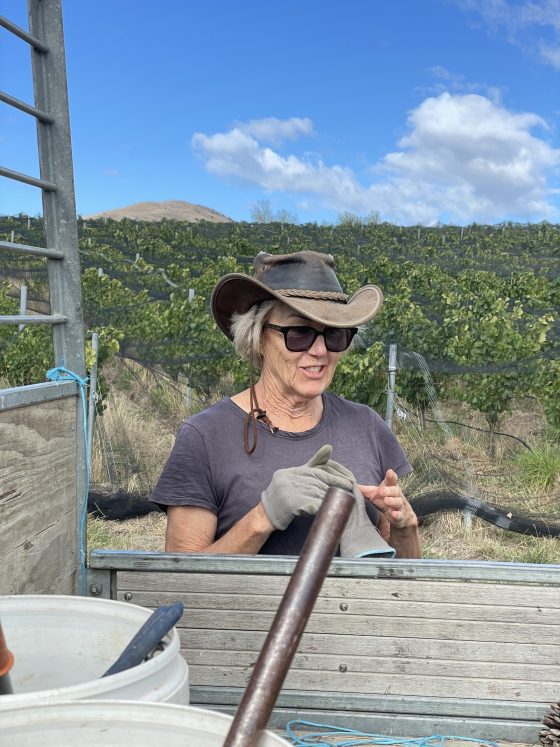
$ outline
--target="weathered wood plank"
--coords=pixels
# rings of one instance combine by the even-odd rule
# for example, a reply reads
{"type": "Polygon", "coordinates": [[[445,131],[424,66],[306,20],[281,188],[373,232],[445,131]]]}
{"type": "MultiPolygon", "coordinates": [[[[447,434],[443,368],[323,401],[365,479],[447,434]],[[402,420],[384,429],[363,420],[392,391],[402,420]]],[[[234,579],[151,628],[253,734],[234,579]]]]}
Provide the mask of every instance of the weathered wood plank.
{"type": "MultiPolygon", "coordinates": [[[[438,698],[445,697],[466,698],[499,699],[546,702],[557,697],[558,687],[556,682],[514,681],[488,678],[484,679],[474,679],[462,676],[430,678],[422,676],[396,674],[389,677],[376,673],[351,673],[331,672],[290,669],[284,684],[284,689],[295,689],[316,691],[329,690],[336,690],[341,693],[379,693],[411,696],[424,695],[429,691],[431,696],[438,698]]],[[[190,671],[190,680],[193,685],[217,685],[225,687],[245,687],[251,675],[251,670],[238,667],[217,668],[210,666],[191,666],[190,671]]]]}
{"type": "MultiPolygon", "coordinates": [[[[560,610],[560,589],[553,586],[475,582],[469,583],[452,581],[410,580],[397,578],[371,579],[326,577],[320,597],[344,600],[391,600],[406,603],[428,601],[460,604],[466,601],[473,604],[508,605],[515,599],[517,607],[532,607],[539,606],[560,610]]],[[[257,575],[196,573],[134,572],[118,571],[118,590],[131,592],[192,593],[232,594],[242,595],[251,594],[279,596],[283,594],[290,577],[257,575]]]]}
{"type": "MultiPolygon", "coordinates": [[[[556,645],[545,645],[538,642],[494,643],[488,646],[481,645],[480,641],[467,641],[423,640],[414,638],[380,637],[373,636],[366,638],[360,636],[326,635],[304,633],[297,651],[304,654],[326,653],[341,656],[357,656],[362,655],[407,658],[423,657],[427,659],[458,661],[467,660],[486,663],[492,667],[494,663],[543,665],[560,664],[560,647],[556,645]]],[[[194,630],[180,627],[179,632],[184,653],[187,659],[197,649],[224,651],[246,651],[255,654],[261,650],[267,632],[239,631],[194,630]]]]}
{"type": "MultiPolygon", "coordinates": [[[[314,614],[335,614],[339,616],[367,615],[373,618],[382,617],[400,618],[454,619],[502,622],[509,620],[515,622],[519,620],[519,610],[510,596],[509,605],[476,604],[465,593],[463,603],[440,604],[440,596],[434,596],[421,602],[402,601],[398,600],[354,599],[350,600],[343,597],[325,597],[322,592],[314,605],[314,614]]],[[[132,595],[126,598],[139,605],[155,608],[172,600],[182,602],[188,610],[238,610],[248,612],[258,611],[275,612],[278,607],[282,597],[278,595],[264,595],[251,593],[248,587],[245,594],[204,593],[194,592],[187,593],[181,592],[170,593],[158,591],[118,591],[118,599],[124,599],[124,593],[132,595]]],[[[541,600],[541,605],[531,608],[527,607],[523,609],[523,623],[557,625],[559,614],[558,609],[546,608],[541,600]]]]}
{"type": "MultiPolygon", "coordinates": [[[[559,627],[555,625],[532,625],[508,620],[502,623],[479,621],[466,621],[454,619],[402,619],[396,620],[379,617],[351,615],[325,615],[312,613],[305,630],[310,633],[328,633],[346,636],[393,636],[397,633],[402,638],[457,640],[458,641],[501,642],[537,641],[549,644],[559,643],[559,627]]],[[[190,628],[225,630],[269,631],[275,614],[266,612],[227,610],[221,615],[217,615],[215,610],[188,610],[185,620],[190,628]]]]}
{"type": "Polygon", "coordinates": [[[2,571],[0,578],[0,593],[73,593],[75,588],[76,554],[76,396],[0,412],[0,530],[0,564],[2,571]]]}
{"type": "MultiPolygon", "coordinates": [[[[488,678],[490,672],[493,679],[505,679],[519,682],[524,680],[560,682],[560,665],[556,664],[494,663],[490,666],[485,662],[472,662],[465,660],[426,659],[419,650],[417,658],[380,657],[351,655],[337,655],[297,652],[291,664],[292,669],[338,673],[341,665],[345,667],[349,678],[355,673],[374,673],[382,675],[396,675],[401,674],[436,677],[488,678]]],[[[256,652],[228,650],[191,649],[187,648],[182,650],[191,667],[205,666],[239,667],[251,672],[256,660],[256,652]]]]}

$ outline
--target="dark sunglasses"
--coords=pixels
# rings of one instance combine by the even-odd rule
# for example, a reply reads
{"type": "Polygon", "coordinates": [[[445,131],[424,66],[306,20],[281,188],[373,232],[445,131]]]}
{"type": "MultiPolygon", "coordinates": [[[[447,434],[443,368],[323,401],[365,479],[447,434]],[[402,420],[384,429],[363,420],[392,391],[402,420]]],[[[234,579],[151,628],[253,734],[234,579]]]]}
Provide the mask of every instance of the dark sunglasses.
{"type": "Polygon", "coordinates": [[[263,327],[281,332],[284,336],[285,347],[292,352],[303,352],[308,350],[314,343],[318,336],[323,336],[326,349],[330,352],[342,352],[348,348],[357,332],[357,328],[339,328],[327,327],[321,331],[309,326],[281,326],[268,323],[264,323],[263,327]]]}

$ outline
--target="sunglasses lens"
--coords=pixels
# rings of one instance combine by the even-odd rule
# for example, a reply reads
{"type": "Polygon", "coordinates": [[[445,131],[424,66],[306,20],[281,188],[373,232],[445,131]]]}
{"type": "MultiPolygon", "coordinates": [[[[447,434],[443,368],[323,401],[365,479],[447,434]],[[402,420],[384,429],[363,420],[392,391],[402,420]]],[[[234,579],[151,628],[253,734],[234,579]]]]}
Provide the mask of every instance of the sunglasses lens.
{"type": "Polygon", "coordinates": [[[342,328],[332,328],[325,330],[325,343],[328,350],[332,352],[342,352],[348,348],[354,335],[352,329],[342,328]]]}
{"type": "MultiPolygon", "coordinates": [[[[286,347],[293,352],[302,352],[308,350],[313,344],[317,336],[317,332],[314,328],[305,326],[293,326],[287,331],[286,338],[286,347]]],[[[326,328],[322,334],[324,338],[327,350],[331,352],[342,352],[348,348],[355,333],[355,329],[341,328],[326,328]]]]}
{"type": "Polygon", "coordinates": [[[286,337],[286,347],[293,352],[301,352],[307,350],[313,343],[315,335],[315,331],[313,328],[304,326],[298,326],[289,328],[286,337]]]}

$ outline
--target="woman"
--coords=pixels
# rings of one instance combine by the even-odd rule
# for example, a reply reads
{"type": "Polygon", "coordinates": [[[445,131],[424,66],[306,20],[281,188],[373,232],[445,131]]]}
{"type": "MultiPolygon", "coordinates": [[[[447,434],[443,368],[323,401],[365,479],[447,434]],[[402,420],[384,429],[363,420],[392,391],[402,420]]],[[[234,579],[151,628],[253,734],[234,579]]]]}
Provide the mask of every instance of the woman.
{"type": "Polygon", "coordinates": [[[358,327],[373,317],[382,304],[382,293],[374,284],[363,287],[348,300],[339,285],[332,256],[309,251],[284,255],[259,254],[255,260],[255,277],[234,272],[222,278],[214,289],[211,303],[213,315],[220,329],[232,340],[238,353],[248,359],[251,372],[260,368],[260,378],[245,390],[193,416],[183,424],[151,499],[167,511],[166,551],[182,552],[299,554],[315,513],[326,490],[333,485],[353,491],[357,502],[340,543],[342,556],[385,554],[400,557],[421,557],[416,517],[400,488],[398,478],[412,469],[391,431],[372,409],[326,392],[340,357],[350,345],[358,327]]]}

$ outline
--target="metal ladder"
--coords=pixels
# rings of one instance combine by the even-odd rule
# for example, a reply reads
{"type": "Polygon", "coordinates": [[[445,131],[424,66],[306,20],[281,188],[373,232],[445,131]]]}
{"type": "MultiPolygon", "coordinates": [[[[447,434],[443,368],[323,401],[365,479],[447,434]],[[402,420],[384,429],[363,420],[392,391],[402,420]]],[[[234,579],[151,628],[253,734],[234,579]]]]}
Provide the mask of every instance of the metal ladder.
{"type": "MultiPolygon", "coordinates": [[[[86,430],[83,378],[86,374],[77,223],[74,189],[61,0],[28,0],[29,32],[0,16],[0,26],[29,45],[31,51],[34,98],[32,105],[0,91],[0,101],[35,118],[37,126],[37,139],[40,176],[36,177],[0,167],[0,176],[39,188],[42,192],[45,247],[0,241],[0,262],[4,251],[46,258],[49,291],[50,313],[24,313],[0,316],[0,324],[51,324],[55,367],[62,367],[78,375],[82,384],[71,377],[0,390],[0,415],[5,423],[15,427],[23,410],[29,413],[57,399],[75,399],[74,451],[75,477],[75,511],[53,518],[65,526],[66,521],[74,521],[74,540],[71,554],[72,576],[64,575],[65,568],[53,566],[53,584],[60,584],[67,594],[65,578],[73,578],[74,593],[81,594],[84,587],[86,542],[83,519],[86,508],[88,467],[86,457],[86,440],[80,436],[86,430]]],[[[9,472],[3,465],[4,480],[9,472]]]]}
{"type": "Polygon", "coordinates": [[[31,246],[0,240],[0,250],[46,257],[51,314],[0,315],[0,324],[51,324],[53,335],[54,365],[65,367],[81,376],[85,376],[84,342],[77,226],[69,120],[61,0],[28,0],[29,33],[0,15],[0,26],[30,45],[31,51],[34,94],[34,106],[0,91],[0,101],[36,118],[40,177],[35,177],[0,166],[0,176],[22,182],[42,190],[43,213],[46,247],[31,246]]]}

